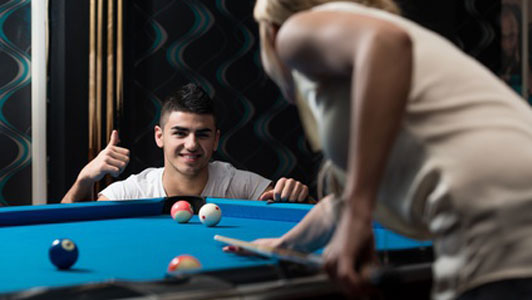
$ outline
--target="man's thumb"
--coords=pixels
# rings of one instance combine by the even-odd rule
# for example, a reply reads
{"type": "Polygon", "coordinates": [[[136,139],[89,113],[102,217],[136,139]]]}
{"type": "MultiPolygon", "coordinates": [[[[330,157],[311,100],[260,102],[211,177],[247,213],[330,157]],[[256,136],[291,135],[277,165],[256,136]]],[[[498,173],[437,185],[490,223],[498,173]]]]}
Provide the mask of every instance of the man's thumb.
{"type": "Polygon", "coordinates": [[[269,190],[271,191],[268,191],[264,193],[260,196],[258,200],[263,201],[261,200],[266,200],[273,199],[274,195],[274,190],[269,190]]]}
{"type": "Polygon", "coordinates": [[[119,142],[119,137],[118,132],[117,130],[113,130],[111,134],[110,140],[108,146],[114,146],[118,144],[119,142]]]}

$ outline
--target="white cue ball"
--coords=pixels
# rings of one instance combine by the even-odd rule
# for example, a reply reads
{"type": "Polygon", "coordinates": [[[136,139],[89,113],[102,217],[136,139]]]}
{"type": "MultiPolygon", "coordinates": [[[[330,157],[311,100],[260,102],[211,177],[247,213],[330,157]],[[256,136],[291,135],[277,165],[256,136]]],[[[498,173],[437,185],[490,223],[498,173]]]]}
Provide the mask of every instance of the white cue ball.
{"type": "Polygon", "coordinates": [[[217,225],[221,219],[221,209],[215,204],[211,203],[207,203],[200,208],[199,213],[199,218],[201,222],[205,225],[209,227],[217,225]]]}

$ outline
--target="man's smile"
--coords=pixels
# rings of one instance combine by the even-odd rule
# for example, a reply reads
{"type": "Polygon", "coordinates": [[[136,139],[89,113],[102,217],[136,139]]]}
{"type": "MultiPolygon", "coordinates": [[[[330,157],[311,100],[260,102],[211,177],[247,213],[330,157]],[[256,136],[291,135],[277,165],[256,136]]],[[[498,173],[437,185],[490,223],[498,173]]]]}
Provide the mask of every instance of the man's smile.
{"type": "Polygon", "coordinates": [[[193,153],[195,154],[189,153],[183,153],[179,154],[179,156],[184,158],[186,161],[190,161],[192,162],[197,161],[200,157],[201,159],[202,154],[197,153],[199,154],[193,153]]]}

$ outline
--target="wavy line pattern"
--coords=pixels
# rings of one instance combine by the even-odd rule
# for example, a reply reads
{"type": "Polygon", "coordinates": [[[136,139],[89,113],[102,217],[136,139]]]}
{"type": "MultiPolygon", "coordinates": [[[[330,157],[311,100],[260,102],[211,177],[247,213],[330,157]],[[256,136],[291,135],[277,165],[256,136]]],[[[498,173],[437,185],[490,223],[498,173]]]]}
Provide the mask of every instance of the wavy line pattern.
{"type": "MultiPolygon", "coordinates": [[[[6,112],[7,109],[6,104],[19,100],[15,94],[30,83],[31,79],[30,69],[31,65],[30,56],[7,37],[6,23],[15,12],[23,8],[28,8],[29,0],[21,0],[19,1],[11,0],[0,6],[0,54],[7,55],[16,65],[17,71],[15,76],[9,79],[7,83],[0,87],[0,135],[16,145],[17,153],[13,159],[6,164],[2,163],[2,167],[0,170],[0,203],[5,205],[8,204],[5,194],[5,189],[11,178],[19,173],[31,163],[31,137],[25,132],[21,130],[10,121],[8,117],[22,118],[23,116],[14,114],[13,112],[6,112]]],[[[27,191],[29,186],[31,186],[31,177],[25,179],[22,183],[18,182],[19,188],[27,191]]],[[[24,202],[19,204],[26,204],[31,203],[31,199],[15,199],[24,202]]],[[[14,22],[13,26],[25,26],[23,22],[14,22]]],[[[23,107],[19,110],[26,111],[30,111],[29,107],[23,107]]],[[[10,153],[4,153],[3,157],[10,157],[10,153]]],[[[29,97],[29,93],[19,96],[29,97]]],[[[29,31],[29,27],[23,29],[29,31]]],[[[3,150],[8,148],[3,146],[3,150]]]]}
{"type": "Polygon", "coordinates": [[[493,0],[489,1],[465,0],[467,1],[459,1],[460,5],[460,9],[463,13],[461,17],[457,21],[454,30],[454,42],[466,52],[477,59],[489,68],[495,73],[499,72],[500,64],[500,31],[498,18],[500,13],[500,1],[493,0]]]}
{"type": "MultiPolygon", "coordinates": [[[[315,187],[315,177],[321,156],[310,151],[303,134],[295,108],[286,103],[275,86],[264,74],[260,61],[257,27],[252,18],[253,1],[201,0],[163,1],[145,0],[125,1],[132,16],[126,19],[126,36],[131,47],[126,47],[125,65],[132,67],[125,75],[126,99],[124,106],[124,129],[132,156],[130,165],[123,176],[138,172],[147,166],[162,165],[162,154],[153,141],[153,126],[158,122],[162,99],[177,87],[191,81],[202,85],[210,95],[217,98],[218,124],[222,131],[222,141],[215,158],[228,161],[240,168],[251,170],[273,179],[285,176],[297,178],[315,187]]],[[[9,0],[0,4],[0,62],[5,70],[0,75],[0,138],[2,154],[0,158],[0,203],[4,203],[14,186],[28,186],[32,179],[26,175],[31,159],[30,119],[22,121],[30,109],[19,107],[29,100],[30,64],[29,47],[15,40],[10,33],[15,26],[25,26],[29,17],[18,21],[31,0],[9,0]]],[[[487,49],[491,49],[497,39],[493,9],[485,1],[467,0],[453,2],[460,12],[456,12],[452,39],[474,56],[484,56],[487,49]]]]}
{"type": "Polygon", "coordinates": [[[303,145],[305,142],[296,109],[286,103],[275,86],[263,72],[260,61],[256,25],[252,18],[253,1],[201,0],[189,0],[166,2],[136,0],[134,6],[134,24],[128,24],[127,28],[135,28],[135,44],[133,49],[134,69],[126,79],[126,87],[130,96],[126,98],[124,115],[130,120],[126,123],[127,131],[135,133],[130,139],[132,157],[130,165],[122,177],[138,172],[147,166],[162,165],[162,153],[153,143],[153,127],[159,115],[161,99],[178,87],[188,82],[200,84],[207,92],[217,100],[218,124],[223,134],[215,158],[230,162],[239,168],[251,170],[274,180],[282,176],[295,177],[313,186],[317,164],[316,157],[303,145]]]}
{"type": "MultiPolygon", "coordinates": [[[[152,132],[154,123],[160,109],[160,100],[177,87],[190,81],[195,82],[203,86],[211,96],[217,96],[218,124],[222,132],[221,143],[215,157],[231,162],[237,167],[253,171],[273,179],[283,176],[295,177],[315,187],[315,177],[322,155],[310,152],[303,134],[296,109],[285,102],[275,85],[265,75],[260,62],[257,26],[253,20],[252,13],[254,1],[202,0],[189,0],[166,2],[135,0],[135,19],[142,27],[130,24],[129,28],[138,28],[135,33],[135,68],[129,79],[132,98],[128,99],[125,115],[132,115],[128,125],[134,134],[130,174],[139,171],[144,167],[162,163],[162,156],[159,149],[154,146],[152,132]]],[[[448,12],[453,14],[453,20],[438,18],[446,24],[434,24],[435,20],[426,20],[436,27],[451,24],[451,38],[456,42],[462,42],[466,50],[474,55],[482,55],[495,42],[492,12],[485,1],[468,0],[449,3],[448,12]],[[453,6],[460,10],[455,13],[453,6]]],[[[414,12],[423,15],[425,9],[431,9],[427,6],[414,12]]]]}
{"type": "Polygon", "coordinates": [[[206,33],[214,23],[214,18],[210,12],[205,6],[198,1],[194,1],[184,0],[183,2],[188,6],[190,10],[194,15],[195,22],[186,34],[178,40],[172,44],[167,52],[167,58],[169,63],[186,77],[190,81],[201,85],[211,97],[214,96],[214,89],[211,83],[195,70],[189,66],[184,56],[187,47],[206,33]]]}
{"type": "Polygon", "coordinates": [[[255,123],[255,131],[257,136],[263,140],[269,145],[275,147],[276,151],[276,155],[279,161],[279,165],[273,174],[271,178],[279,178],[290,173],[297,163],[297,159],[293,152],[292,152],[278,140],[269,131],[270,123],[275,121],[273,119],[289,105],[283,98],[278,98],[275,103],[274,107],[270,111],[266,111],[255,123]]]}
{"type": "MultiPolygon", "coordinates": [[[[154,55],[163,48],[168,39],[168,35],[164,27],[154,19],[173,4],[170,2],[151,13],[146,12],[138,4],[134,4],[135,12],[143,17],[146,21],[142,27],[147,37],[146,50],[140,53],[138,59],[136,56],[134,63],[134,67],[137,68],[147,59],[154,55]]],[[[149,101],[153,108],[153,117],[147,126],[140,128],[133,137],[133,144],[141,143],[144,138],[153,137],[153,128],[158,123],[162,101],[150,90],[145,89],[140,81],[134,79],[134,87],[139,90],[149,101]]],[[[138,156],[134,158],[138,160],[138,156]]]]}
{"type": "MultiPolygon", "coordinates": [[[[488,22],[486,17],[479,9],[476,0],[466,0],[464,2],[466,11],[471,18],[468,19],[476,23],[478,30],[478,40],[476,44],[468,51],[470,55],[476,57],[492,43],[495,39],[496,34],[493,25],[488,22]]],[[[468,26],[472,26],[469,23],[468,26]]]]}
{"type": "MultiPolygon", "coordinates": [[[[141,8],[137,5],[135,5],[135,10],[140,14],[144,15],[148,19],[144,27],[148,36],[152,38],[153,42],[144,53],[140,55],[140,57],[135,59],[134,66],[136,67],[143,61],[155,53],[167,42],[168,36],[166,31],[151,15],[146,15],[141,8]]],[[[156,13],[154,16],[158,15],[156,13]]]]}
{"type": "MultiPolygon", "coordinates": [[[[239,105],[243,110],[237,123],[233,125],[230,129],[226,131],[220,141],[222,151],[227,154],[228,159],[236,162],[236,159],[230,155],[227,146],[229,140],[250,121],[255,112],[255,110],[250,101],[242,92],[242,90],[236,88],[231,84],[227,74],[230,67],[237,61],[246,55],[251,49],[255,42],[255,39],[248,29],[244,26],[228,11],[225,0],[217,0],[216,3],[217,7],[227,19],[228,18],[235,27],[237,32],[235,35],[239,37],[238,32],[242,36],[241,45],[239,49],[232,55],[226,58],[221,64],[216,73],[216,78],[221,85],[231,91],[235,95],[239,105]]],[[[239,161],[244,164],[247,159],[246,157],[240,157],[239,161]]],[[[249,88],[249,85],[243,87],[243,90],[249,88]]]]}

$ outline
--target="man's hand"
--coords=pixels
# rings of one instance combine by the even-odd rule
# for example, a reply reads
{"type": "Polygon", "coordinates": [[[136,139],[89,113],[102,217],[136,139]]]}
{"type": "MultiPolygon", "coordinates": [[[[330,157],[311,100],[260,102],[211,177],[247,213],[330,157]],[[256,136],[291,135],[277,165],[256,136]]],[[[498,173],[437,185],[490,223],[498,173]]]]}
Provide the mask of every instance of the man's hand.
{"type": "Polygon", "coordinates": [[[307,198],[309,194],[309,190],[307,186],[298,181],[291,178],[289,179],[283,177],[277,181],[274,188],[269,187],[259,198],[258,200],[267,200],[271,199],[277,202],[304,202],[307,198]]]}
{"type": "Polygon", "coordinates": [[[96,182],[102,179],[106,174],[110,174],[111,176],[116,177],[121,174],[129,162],[129,150],[116,145],[119,143],[118,131],[113,130],[108,145],[90,162],[83,168],[78,177],[78,180],[83,181],[96,182]]]}
{"type": "MultiPolygon", "coordinates": [[[[83,201],[89,201],[94,200],[93,190],[94,184],[108,174],[116,177],[123,172],[129,161],[129,150],[118,146],[119,141],[118,132],[113,129],[109,143],[97,156],[82,169],[73,185],[65,195],[60,203],[69,203],[83,201]]],[[[99,200],[105,200],[103,196],[99,200]]]]}

